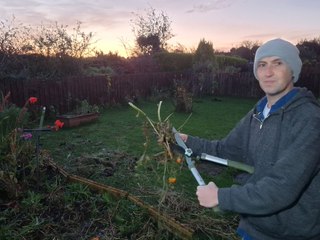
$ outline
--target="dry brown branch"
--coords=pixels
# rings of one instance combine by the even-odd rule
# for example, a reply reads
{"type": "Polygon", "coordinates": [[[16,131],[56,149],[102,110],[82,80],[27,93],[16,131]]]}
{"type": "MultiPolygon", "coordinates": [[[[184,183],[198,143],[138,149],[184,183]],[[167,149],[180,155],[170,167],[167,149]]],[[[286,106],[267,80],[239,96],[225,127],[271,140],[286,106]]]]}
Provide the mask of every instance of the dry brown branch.
{"type": "Polygon", "coordinates": [[[121,190],[113,187],[102,184],[76,175],[69,174],[55,163],[52,159],[47,159],[47,164],[55,170],[60,173],[70,181],[79,183],[84,184],[91,188],[100,192],[105,192],[109,193],[118,198],[126,198],[135,204],[147,210],[150,215],[157,221],[163,225],[169,231],[175,235],[182,239],[192,239],[193,231],[192,229],[185,226],[178,222],[172,218],[160,212],[155,208],[149,205],[148,205],[138,198],[130,194],[126,191],[121,190]]]}

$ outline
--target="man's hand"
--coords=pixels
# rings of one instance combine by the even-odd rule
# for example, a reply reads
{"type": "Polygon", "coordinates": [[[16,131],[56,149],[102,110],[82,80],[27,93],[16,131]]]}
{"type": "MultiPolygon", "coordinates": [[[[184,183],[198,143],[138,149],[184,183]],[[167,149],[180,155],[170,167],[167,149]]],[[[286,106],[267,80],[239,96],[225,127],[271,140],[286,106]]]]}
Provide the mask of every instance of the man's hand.
{"type": "Polygon", "coordinates": [[[197,194],[200,205],[208,208],[215,207],[218,205],[218,188],[215,183],[211,182],[207,185],[203,186],[198,186],[197,189],[196,196],[197,194]]]}
{"type": "Polygon", "coordinates": [[[186,142],[188,138],[188,135],[183,133],[179,133],[180,136],[183,141],[186,142]]]}

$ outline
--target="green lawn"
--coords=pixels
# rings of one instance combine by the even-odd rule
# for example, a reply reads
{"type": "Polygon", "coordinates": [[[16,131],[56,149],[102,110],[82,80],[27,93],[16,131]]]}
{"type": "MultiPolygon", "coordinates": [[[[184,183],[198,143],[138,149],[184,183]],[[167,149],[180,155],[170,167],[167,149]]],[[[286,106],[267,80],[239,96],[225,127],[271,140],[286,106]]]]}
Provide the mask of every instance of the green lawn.
{"type": "MultiPolygon", "coordinates": [[[[92,124],[70,129],[66,129],[50,134],[46,134],[42,136],[44,147],[52,150],[58,161],[62,160],[71,154],[79,155],[78,154],[94,152],[99,148],[104,147],[116,150],[125,151],[130,154],[138,156],[143,152],[143,148],[144,138],[142,130],[143,116],[136,117],[136,111],[129,106],[123,106],[102,110],[99,120],[92,124]],[[63,152],[58,151],[60,144],[73,144],[81,144],[81,148],[63,152]]],[[[181,131],[189,134],[211,139],[218,139],[224,137],[244,115],[247,111],[253,107],[256,101],[251,99],[225,98],[218,98],[222,101],[217,101],[208,98],[195,100],[193,104],[193,113],[181,131]]],[[[172,113],[174,114],[170,117],[170,122],[177,128],[181,126],[188,118],[190,114],[174,112],[174,107],[171,101],[163,101],[161,109],[162,119],[172,113]]],[[[157,121],[157,102],[139,102],[134,104],[140,108],[152,119],[157,121]]]]}

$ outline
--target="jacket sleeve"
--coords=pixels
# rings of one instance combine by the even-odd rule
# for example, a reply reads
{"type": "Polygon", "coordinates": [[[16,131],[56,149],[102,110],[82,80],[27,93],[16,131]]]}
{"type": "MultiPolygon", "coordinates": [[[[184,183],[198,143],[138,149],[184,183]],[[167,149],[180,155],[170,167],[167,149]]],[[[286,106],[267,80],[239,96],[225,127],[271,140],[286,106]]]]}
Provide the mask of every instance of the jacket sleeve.
{"type": "Polygon", "coordinates": [[[209,141],[211,140],[203,139],[198,137],[188,136],[188,141],[187,139],[186,145],[191,148],[193,152],[197,155],[201,155],[202,153],[206,153],[215,156],[231,160],[238,161],[245,161],[250,123],[250,121],[252,114],[251,110],[245,117],[241,119],[234,129],[230,131],[230,132],[226,137],[221,140],[215,140],[209,141]]]}
{"type": "Polygon", "coordinates": [[[319,172],[320,162],[320,116],[312,117],[305,117],[291,126],[291,134],[292,142],[285,150],[281,151],[280,155],[268,174],[254,182],[245,184],[244,186],[235,186],[228,188],[220,188],[218,192],[219,204],[220,208],[240,213],[259,215],[265,215],[274,213],[289,208],[298,201],[305,201],[305,198],[309,198],[309,201],[316,201],[312,198],[319,196],[308,196],[308,194],[320,194],[319,189],[314,193],[314,189],[320,188],[319,172]],[[309,187],[313,190],[303,196],[303,192],[308,190],[309,187]],[[317,177],[317,181],[312,180],[317,177]]]}

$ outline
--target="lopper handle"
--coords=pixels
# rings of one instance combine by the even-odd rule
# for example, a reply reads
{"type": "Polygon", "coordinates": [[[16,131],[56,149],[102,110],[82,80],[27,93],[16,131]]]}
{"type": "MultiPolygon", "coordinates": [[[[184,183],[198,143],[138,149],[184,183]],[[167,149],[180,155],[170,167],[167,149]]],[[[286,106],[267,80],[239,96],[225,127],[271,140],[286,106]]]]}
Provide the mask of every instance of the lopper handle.
{"type": "MultiPolygon", "coordinates": [[[[190,170],[197,181],[200,187],[201,186],[205,186],[206,184],[195,167],[191,167],[193,168],[190,168],[190,170]]],[[[217,206],[218,207],[214,207],[213,210],[215,213],[219,213],[220,214],[224,212],[217,206]]]]}
{"type": "Polygon", "coordinates": [[[196,168],[195,167],[191,167],[190,170],[192,173],[197,182],[198,182],[199,186],[203,186],[206,185],[206,184],[203,179],[200,175],[196,168]]]}
{"type": "Polygon", "coordinates": [[[240,162],[229,160],[228,161],[228,166],[241,170],[245,171],[251,174],[254,172],[254,167],[240,162]]]}

